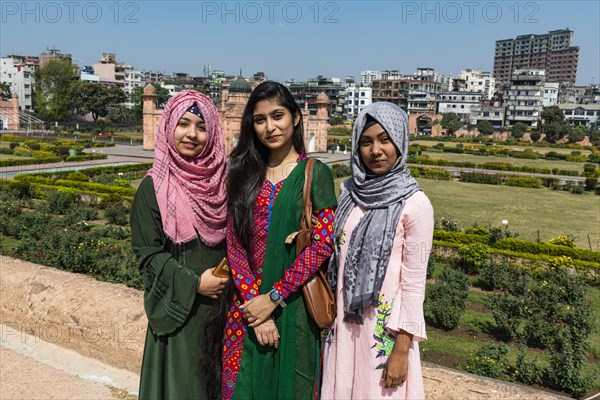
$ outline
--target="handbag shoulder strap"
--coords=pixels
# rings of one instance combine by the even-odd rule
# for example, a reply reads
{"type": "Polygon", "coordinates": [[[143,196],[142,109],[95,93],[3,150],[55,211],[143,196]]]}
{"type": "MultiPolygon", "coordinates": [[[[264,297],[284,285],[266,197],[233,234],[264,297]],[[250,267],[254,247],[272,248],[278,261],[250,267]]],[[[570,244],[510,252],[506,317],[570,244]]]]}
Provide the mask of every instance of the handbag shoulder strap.
{"type": "Polygon", "coordinates": [[[303,205],[304,211],[301,224],[301,227],[309,229],[311,231],[313,230],[312,215],[312,179],[313,175],[314,167],[316,160],[314,159],[307,159],[305,167],[305,178],[303,190],[303,205]]]}

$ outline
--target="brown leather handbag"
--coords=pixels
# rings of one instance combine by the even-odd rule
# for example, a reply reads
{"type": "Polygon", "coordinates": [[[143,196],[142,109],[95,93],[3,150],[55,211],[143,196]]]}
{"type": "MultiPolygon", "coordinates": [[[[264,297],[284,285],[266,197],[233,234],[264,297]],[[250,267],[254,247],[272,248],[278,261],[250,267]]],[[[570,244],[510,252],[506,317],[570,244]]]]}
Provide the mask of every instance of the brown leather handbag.
{"type": "MultiPolygon", "coordinates": [[[[325,328],[335,321],[336,309],[334,296],[326,278],[324,267],[328,263],[324,263],[306,283],[302,286],[303,295],[307,311],[309,315],[320,328],[325,328]]],[[[312,179],[315,159],[308,159],[305,168],[305,179],[303,191],[303,214],[301,220],[300,231],[293,233],[286,239],[286,243],[291,243],[295,237],[296,243],[296,255],[298,256],[307,247],[311,245],[312,234],[314,226],[317,222],[313,216],[311,193],[312,179]]]]}

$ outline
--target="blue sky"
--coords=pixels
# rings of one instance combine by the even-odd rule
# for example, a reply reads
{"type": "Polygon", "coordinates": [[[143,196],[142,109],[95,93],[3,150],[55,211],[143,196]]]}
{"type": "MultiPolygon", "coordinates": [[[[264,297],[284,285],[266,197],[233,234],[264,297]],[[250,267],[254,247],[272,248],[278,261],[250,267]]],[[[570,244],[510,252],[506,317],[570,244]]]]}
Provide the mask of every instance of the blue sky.
{"type": "Polygon", "coordinates": [[[599,1],[380,1],[219,1],[10,1],[0,0],[0,52],[2,56],[10,54],[38,55],[50,46],[71,53],[80,65],[90,65],[98,61],[102,52],[116,53],[118,61],[132,64],[137,68],[202,75],[203,65],[209,64],[230,74],[238,74],[240,67],[246,76],[262,70],[269,78],[282,81],[289,79],[303,80],[319,75],[343,78],[347,75],[359,76],[361,70],[398,69],[411,74],[418,67],[432,67],[442,73],[455,75],[465,68],[492,70],[495,40],[512,38],[522,34],[543,34],[551,30],[568,28],[574,31],[574,45],[581,46],[577,84],[600,83],[600,5],[599,1]]]}

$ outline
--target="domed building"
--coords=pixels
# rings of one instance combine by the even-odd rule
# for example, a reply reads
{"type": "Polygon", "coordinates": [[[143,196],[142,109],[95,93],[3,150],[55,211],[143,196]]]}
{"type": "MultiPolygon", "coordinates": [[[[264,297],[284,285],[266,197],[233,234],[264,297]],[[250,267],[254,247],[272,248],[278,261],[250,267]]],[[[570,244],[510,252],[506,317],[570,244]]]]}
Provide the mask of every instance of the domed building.
{"type": "Polygon", "coordinates": [[[232,81],[229,87],[229,93],[231,94],[235,93],[236,94],[248,94],[248,95],[252,92],[253,88],[251,84],[243,78],[241,74],[233,81],[232,81]]]}
{"type": "MultiPolygon", "coordinates": [[[[252,84],[245,79],[241,74],[222,91],[220,99],[216,105],[221,121],[226,151],[228,154],[237,142],[240,132],[242,115],[253,88],[252,84]]],[[[305,148],[308,153],[317,152],[327,152],[328,111],[329,99],[325,93],[320,93],[316,99],[317,107],[317,115],[310,115],[307,104],[302,112],[304,124],[304,134],[305,148]]],[[[144,90],[144,149],[150,150],[154,148],[154,139],[163,110],[156,108],[156,94],[153,86],[149,85],[144,90]]]]}

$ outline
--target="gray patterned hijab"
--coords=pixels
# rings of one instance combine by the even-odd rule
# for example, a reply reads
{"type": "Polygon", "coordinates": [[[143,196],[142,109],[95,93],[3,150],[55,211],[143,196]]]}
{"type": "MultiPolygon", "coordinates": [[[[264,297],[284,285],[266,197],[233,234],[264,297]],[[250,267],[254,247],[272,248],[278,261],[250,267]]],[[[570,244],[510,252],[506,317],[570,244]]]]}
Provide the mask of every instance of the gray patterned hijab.
{"type": "Polygon", "coordinates": [[[334,252],[330,260],[328,271],[329,281],[336,294],[337,278],[339,263],[340,240],[343,234],[343,228],[354,206],[359,205],[365,210],[365,214],[353,231],[349,243],[345,264],[343,281],[344,309],[344,321],[363,324],[362,309],[367,306],[377,306],[379,294],[383,283],[393,244],[397,225],[406,199],[421,189],[406,167],[409,137],[407,115],[399,106],[385,102],[376,102],[366,107],[359,113],[353,130],[351,164],[352,178],[345,181],[336,212],[334,227],[334,252]],[[399,151],[398,161],[390,171],[382,175],[376,175],[367,170],[360,156],[359,143],[368,115],[376,120],[390,136],[399,151]]]}

